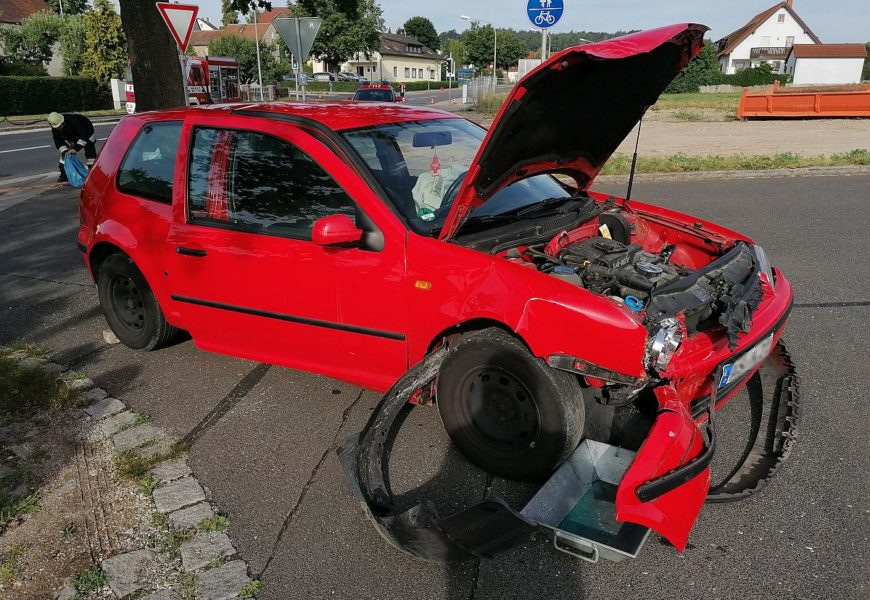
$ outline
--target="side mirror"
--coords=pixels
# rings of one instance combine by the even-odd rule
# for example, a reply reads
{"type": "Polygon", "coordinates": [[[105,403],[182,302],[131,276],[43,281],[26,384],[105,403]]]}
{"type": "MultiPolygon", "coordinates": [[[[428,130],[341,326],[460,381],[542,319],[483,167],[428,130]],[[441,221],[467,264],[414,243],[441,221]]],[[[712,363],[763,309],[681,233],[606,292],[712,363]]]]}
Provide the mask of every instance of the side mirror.
{"type": "Polygon", "coordinates": [[[323,246],[328,246],[348,244],[361,241],[363,231],[357,227],[351,218],[346,215],[339,214],[322,217],[314,223],[312,233],[312,241],[316,244],[323,246]]]}

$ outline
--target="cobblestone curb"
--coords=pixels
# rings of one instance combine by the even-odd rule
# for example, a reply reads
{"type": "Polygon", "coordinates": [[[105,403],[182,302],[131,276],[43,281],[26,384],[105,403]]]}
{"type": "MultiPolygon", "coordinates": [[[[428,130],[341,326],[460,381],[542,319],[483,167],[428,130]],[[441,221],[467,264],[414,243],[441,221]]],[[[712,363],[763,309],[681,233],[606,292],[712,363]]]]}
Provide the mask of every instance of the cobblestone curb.
{"type": "MultiPolygon", "coordinates": [[[[112,397],[105,390],[95,387],[92,380],[63,366],[19,350],[0,345],[0,354],[7,355],[29,368],[38,368],[55,375],[71,390],[78,393],[80,410],[106,438],[110,439],[119,456],[134,457],[150,465],[146,481],[150,487],[155,513],[165,516],[167,524],[178,540],[185,540],[179,544],[180,569],[187,583],[183,590],[156,581],[155,566],[158,560],[154,550],[145,547],[106,558],[100,566],[109,578],[108,587],[116,598],[152,598],[156,600],[179,600],[192,597],[203,600],[251,598],[260,587],[260,582],[249,577],[247,563],[239,559],[237,551],[226,533],[226,517],[219,517],[207,497],[206,491],[196,479],[187,463],[187,452],[180,450],[163,430],[148,423],[146,419],[132,411],[123,401],[112,397]]],[[[54,598],[74,598],[76,592],[69,583],[55,594],[54,598]]]]}

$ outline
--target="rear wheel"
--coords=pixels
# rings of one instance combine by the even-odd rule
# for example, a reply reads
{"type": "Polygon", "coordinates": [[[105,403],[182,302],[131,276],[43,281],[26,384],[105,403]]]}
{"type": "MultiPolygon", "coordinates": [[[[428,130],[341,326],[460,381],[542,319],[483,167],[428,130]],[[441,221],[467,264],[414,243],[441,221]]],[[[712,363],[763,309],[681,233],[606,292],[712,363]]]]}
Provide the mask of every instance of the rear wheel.
{"type": "Polygon", "coordinates": [[[178,335],[178,330],[168,323],[150,287],[144,277],[128,256],[119,253],[108,256],[99,267],[97,278],[98,293],[101,306],[108,325],[121,342],[133,349],[153,350],[169,344],[178,335]]]}
{"type": "Polygon", "coordinates": [[[530,354],[523,344],[507,333],[498,329],[488,329],[463,336],[454,345],[439,372],[437,383],[437,402],[442,421],[453,442],[472,461],[487,471],[511,479],[539,479],[548,475],[571,454],[582,438],[585,422],[585,411],[580,388],[576,378],[570,374],[552,369],[543,361],[530,354]]]}

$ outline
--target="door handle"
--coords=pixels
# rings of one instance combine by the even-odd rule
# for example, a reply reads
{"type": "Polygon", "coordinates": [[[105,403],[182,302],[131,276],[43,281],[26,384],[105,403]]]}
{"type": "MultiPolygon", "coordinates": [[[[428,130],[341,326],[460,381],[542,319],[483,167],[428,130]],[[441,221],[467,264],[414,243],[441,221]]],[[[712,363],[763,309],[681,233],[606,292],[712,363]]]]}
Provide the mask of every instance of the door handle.
{"type": "Polygon", "coordinates": [[[198,249],[182,247],[176,247],[176,253],[180,255],[199,257],[203,257],[207,256],[207,251],[203,249],[198,249]]]}

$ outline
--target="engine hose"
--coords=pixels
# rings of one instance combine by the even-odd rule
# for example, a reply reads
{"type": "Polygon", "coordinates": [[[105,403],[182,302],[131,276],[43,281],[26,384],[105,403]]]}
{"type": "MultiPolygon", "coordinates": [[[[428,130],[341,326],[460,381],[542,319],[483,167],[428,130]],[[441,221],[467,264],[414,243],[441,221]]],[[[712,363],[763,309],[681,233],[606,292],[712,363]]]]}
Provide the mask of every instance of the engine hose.
{"type": "Polygon", "coordinates": [[[711,503],[741,500],[761,490],[779,470],[792,451],[796,443],[800,412],[800,395],[799,382],[794,365],[781,340],[747,383],[751,415],[750,433],[743,453],[735,468],[717,485],[710,488],[706,501],[711,503]]]}

